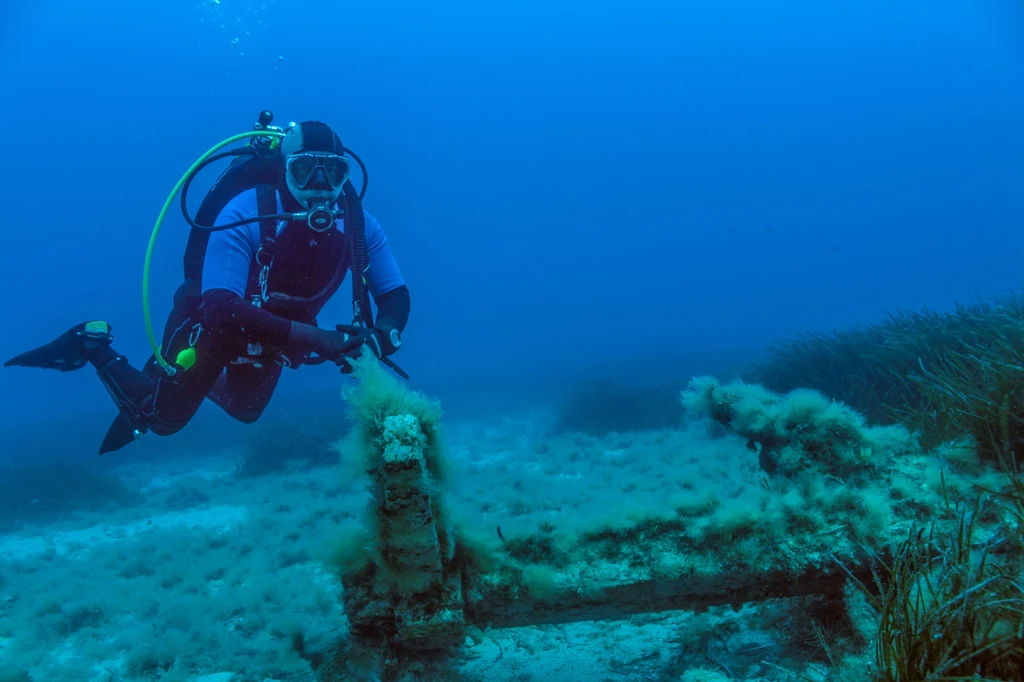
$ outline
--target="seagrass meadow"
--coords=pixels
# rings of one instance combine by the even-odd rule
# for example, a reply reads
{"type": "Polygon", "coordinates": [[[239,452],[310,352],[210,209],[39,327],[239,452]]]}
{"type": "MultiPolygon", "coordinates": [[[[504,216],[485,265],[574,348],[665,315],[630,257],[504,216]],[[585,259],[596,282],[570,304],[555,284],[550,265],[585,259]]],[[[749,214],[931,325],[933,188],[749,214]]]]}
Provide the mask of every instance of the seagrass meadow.
{"type": "Polygon", "coordinates": [[[868,606],[871,680],[1020,680],[1024,672],[1024,484],[1020,464],[1024,422],[1024,295],[1012,293],[991,300],[955,305],[951,312],[897,311],[880,322],[830,334],[808,333],[779,340],[771,347],[768,359],[745,373],[745,377],[778,391],[812,388],[855,409],[873,423],[905,426],[927,452],[945,449],[945,458],[954,470],[966,468],[958,452],[1002,474],[1001,482],[993,485],[974,478],[971,494],[950,504],[943,481],[944,508],[938,515],[919,519],[880,551],[872,550],[873,577],[869,582],[850,577],[868,606]]]}

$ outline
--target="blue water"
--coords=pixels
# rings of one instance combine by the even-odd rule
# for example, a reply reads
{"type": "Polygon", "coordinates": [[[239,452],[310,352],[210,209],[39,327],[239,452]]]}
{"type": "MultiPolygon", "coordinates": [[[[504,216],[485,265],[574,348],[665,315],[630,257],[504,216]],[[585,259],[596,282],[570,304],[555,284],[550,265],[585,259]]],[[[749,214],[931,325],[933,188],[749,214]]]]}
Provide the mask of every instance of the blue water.
{"type": "MultiPolygon", "coordinates": [[[[224,137],[250,128],[259,110],[269,107],[281,121],[320,118],[332,124],[368,164],[372,181],[365,205],[381,220],[412,291],[413,313],[400,359],[419,383],[434,390],[482,376],[548,377],[556,369],[606,367],[631,358],[698,356],[727,349],[756,351],[771,339],[801,329],[825,330],[875,320],[894,308],[949,307],[953,301],[1017,288],[1024,237],[1020,232],[1024,97],[1022,16],[1013,3],[1000,1],[830,2],[438,3],[223,2],[154,3],[38,2],[3,6],[0,72],[7,132],[3,189],[6,229],[0,288],[8,293],[0,355],[8,357],[89,317],[104,317],[114,324],[120,350],[139,363],[149,354],[141,314],[142,258],[156,214],[177,179],[197,156],[224,137]]],[[[9,370],[2,373],[5,425],[43,418],[102,398],[92,376],[9,370]]],[[[160,322],[178,282],[186,228],[174,209],[157,243],[151,303],[160,322]]],[[[282,390],[337,382],[332,370],[320,368],[289,375],[282,390]]],[[[346,294],[330,304],[324,320],[348,318],[346,294]]]]}
{"type": "MultiPolygon", "coordinates": [[[[251,129],[259,110],[271,109],[279,122],[319,118],[333,126],[370,169],[367,208],[380,220],[411,291],[412,315],[398,360],[417,387],[468,413],[549,398],[552,390],[593,375],[670,381],[754,357],[772,340],[804,330],[827,331],[879,320],[894,309],[949,309],[957,302],[1020,290],[1024,246],[1024,10],[1011,0],[803,1],[718,0],[589,2],[237,0],[144,3],[41,0],[0,6],[0,114],[4,131],[0,193],[4,214],[0,283],[4,304],[0,354],[4,359],[51,339],[79,321],[100,316],[114,324],[117,348],[138,365],[150,354],[142,317],[142,264],[153,223],[172,186],[198,156],[227,136],[251,129]]],[[[14,431],[0,455],[18,461],[38,451],[91,458],[114,412],[92,371],[64,374],[17,368],[0,370],[0,431],[14,431]]],[[[326,364],[287,373],[269,413],[280,419],[333,409],[340,377],[326,364]]],[[[158,239],[150,285],[155,322],[161,328],[179,280],[187,230],[175,203],[158,239]]],[[[232,443],[246,430],[207,405],[199,413],[203,437],[232,443]]],[[[324,327],[350,317],[347,283],[321,316],[324,327]]],[[[176,447],[149,436],[140,449],[176,447]]],[[[211,170],[196,181],[196,196],[216,175],[211,170]]]]}

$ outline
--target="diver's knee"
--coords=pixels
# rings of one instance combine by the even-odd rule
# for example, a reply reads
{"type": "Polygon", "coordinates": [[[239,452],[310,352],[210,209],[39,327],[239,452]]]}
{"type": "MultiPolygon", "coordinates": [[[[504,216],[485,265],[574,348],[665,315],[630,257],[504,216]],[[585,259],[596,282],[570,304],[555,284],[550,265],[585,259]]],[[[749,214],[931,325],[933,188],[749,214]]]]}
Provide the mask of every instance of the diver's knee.
{"type": "Polygon", "coordinates": [[[172,423],[157,421],[147,420],[147,426],[150,432],[159,436],[168,436],[176,434],[184,428],[186,424],[180,423],[172,423]]]}
{"type": "Polygon", "coordinates": [[[228,412],[236,420],[246,424],[252,424],[258,421],[263,412],[263,407],[256,407],[254,408],[247,408],[240,410],[235,409],[228,412]]]}
{"type": "Polygon", "coordinates": [[[217,391],[211,391],[208,397],[225,412],[228,416],[237,421],[247,424],[252,424],[259,420],[265,410],[265,405],[257,404],[245,404],[241,401],[228,397],[217,391]]]}
{"type": "Polygon", "coordinates": [[[188,424],[191,415],[186,416],[179,413],[178,415],[168,414],[168,410],[154,410],[154,402],[151,396],[143,407],[143,420],[148,430],[158,436],[170,436],[179,432],[188,424]]]}

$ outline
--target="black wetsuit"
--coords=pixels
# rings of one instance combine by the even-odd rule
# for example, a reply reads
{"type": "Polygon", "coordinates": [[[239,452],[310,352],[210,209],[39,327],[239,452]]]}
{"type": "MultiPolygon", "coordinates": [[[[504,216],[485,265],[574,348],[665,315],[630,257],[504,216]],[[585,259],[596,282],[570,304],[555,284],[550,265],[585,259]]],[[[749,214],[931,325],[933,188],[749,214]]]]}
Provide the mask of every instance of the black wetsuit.
{"type": "MultiPolygon", "coordinates": [[[[195,352],[195,365],[169,375],[152,356],[140,372],[132,366],[108,344],[81,353],[97,370],[122,412],[108,433],[100,453],[121,448],[146,429],[160,435],[171,435],[186,426],[207,396],[234,418],[248,423],[257,420],[273,396],[283,367],[301,363],[301,353],[288,347],[292,320],[314,325],[323,306],[337,292],[352,262],[351,241],[346,237],[344,220],[338,219],[333,227],[318,233],[302,222],[279,223],[273,260],[264,291],[260,281],[261,265],[255,260],[261,242],[258,223],[211,232],[205,250],[201,283],[189,282],[191,299],[179,289],[175,306],[166,325],[161,348],[164,358],[173,362],[179,352],[191,346],[195,352]]],[[[364,211],[366,248],[369,262],[365,283],[378,309],[377,319],[402,332],[409,317],[409,293],[378,222],[364,211]]],[[[236,196],[221,212],[214,226],[260,215],[255,189],[236,196]]],[[[277,192],[278,212],[297,210],[287,193],[277,192]]]]}

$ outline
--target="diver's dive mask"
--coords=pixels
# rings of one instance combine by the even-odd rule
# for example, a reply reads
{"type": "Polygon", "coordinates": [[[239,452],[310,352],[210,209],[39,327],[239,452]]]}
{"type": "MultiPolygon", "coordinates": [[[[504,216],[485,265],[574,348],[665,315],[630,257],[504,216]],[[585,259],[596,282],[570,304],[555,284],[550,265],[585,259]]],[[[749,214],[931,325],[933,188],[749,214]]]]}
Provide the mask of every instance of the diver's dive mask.
{"type": "Polygon", "coordinates": [[[334,206],[340,197],[351,170],[349,162],[345,157],[345,149],[339,137],[325,124],[314,120],[291,125],[285,132],[280,147],[285,163],[284,179],[289,192],[309,214],[308,225],[318,231],[326,230],[333,225],[334,206]]]}
{"type": "Polygon", "coordinates": [[[343,186],[349,176],[350,166],[345,158],[335,154],[319,152],[305,152],[286,157],[285,164],[286,168],[285,177],[287,187],[291,195],[306,209],[311,212],[308,223],[311,228],[318,231],[329,229],[333,224],[333,208],[342,193],[343,186]]]}
{"type": "Polygon", "coordinates": [[[329,153],[307,152],[291,155],[286,160],[286,167],[289,182],[299,189],[336,190],[340,189],[348,178],[350,173],[350,165],[345,157],[329,153]]]}

